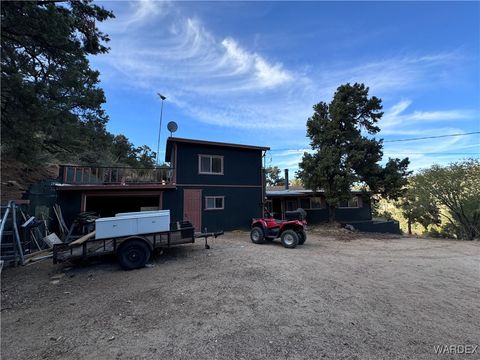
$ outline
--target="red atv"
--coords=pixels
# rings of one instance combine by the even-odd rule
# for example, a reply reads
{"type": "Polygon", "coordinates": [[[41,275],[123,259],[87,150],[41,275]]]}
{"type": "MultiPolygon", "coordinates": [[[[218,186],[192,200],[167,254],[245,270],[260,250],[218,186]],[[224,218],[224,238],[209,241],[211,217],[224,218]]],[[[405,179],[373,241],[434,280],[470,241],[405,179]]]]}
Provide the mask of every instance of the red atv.
{"type": "Polygon", "coordinates": [[[272,217],[270,213],[266,212],[267,217],[260,219],[252,219],[251,231],[250,236],[252,243],[259,244],[265,243],[265,241],[280,238],[282,243],[285,248],[294,248],[298,245],[303,245],[307,238],[305,230],[306,224],[305,218],[307,213],[302,209],[298,209],[295,211],[286,212],[287,220],[277,220],[272,217]]]}

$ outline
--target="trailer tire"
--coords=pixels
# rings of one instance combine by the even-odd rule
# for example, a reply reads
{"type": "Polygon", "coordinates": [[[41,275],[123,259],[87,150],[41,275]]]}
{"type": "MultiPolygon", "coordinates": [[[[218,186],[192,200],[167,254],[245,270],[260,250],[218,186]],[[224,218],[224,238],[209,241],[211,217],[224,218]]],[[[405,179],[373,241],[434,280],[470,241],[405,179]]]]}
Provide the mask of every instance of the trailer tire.
{"type": "Polygon", "coordinates": [[[265,243],[265,238],[263,230],[261,227],[256,226],[254,227],[253,227],[250,233],[250,237],[252,242],[256,244],[261,244],[265,243]]]}
{"type": "Polygon", "coordinates": [[[117,257],[121,267],[125,270],[130,270],[144,267],[151,255],[151,251],[148,245],[142,240],[129,240],[122,243],[117,252],[117,257]]]}
{"type": "Polygon", "coordinates": [[[281,235],[281,239],[282,245],[286,248],[294,248],[298,245],[299,241],[299,238],[297,234],[294,230],[285,230],[281,235]]]}
{"type": "Polygon", "coordinates": [[[297,233],[299,240],[298,244],[301,245],[303,245],[305,242],[307,238],[307,235],[305,231],[303,230],[298,231],[297,233]]]}

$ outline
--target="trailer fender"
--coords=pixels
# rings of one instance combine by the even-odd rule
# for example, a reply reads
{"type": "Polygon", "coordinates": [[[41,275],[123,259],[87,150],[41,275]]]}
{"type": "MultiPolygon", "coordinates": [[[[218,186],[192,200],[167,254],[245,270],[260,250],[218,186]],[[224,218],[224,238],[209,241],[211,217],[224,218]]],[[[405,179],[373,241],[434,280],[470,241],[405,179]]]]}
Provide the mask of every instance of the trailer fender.
{"type": "Polygon", "coordinates": [[[142,241],[147,245],[151,252],[152,250],[153,252],[153,244],[147,238],[140,236],[136,235],[134,236],[130,236],[123,239],[120,242],[116,249],[116,253],[118,253],[118,250],[127,242],[131,240],[138,240],[142,241]]]}

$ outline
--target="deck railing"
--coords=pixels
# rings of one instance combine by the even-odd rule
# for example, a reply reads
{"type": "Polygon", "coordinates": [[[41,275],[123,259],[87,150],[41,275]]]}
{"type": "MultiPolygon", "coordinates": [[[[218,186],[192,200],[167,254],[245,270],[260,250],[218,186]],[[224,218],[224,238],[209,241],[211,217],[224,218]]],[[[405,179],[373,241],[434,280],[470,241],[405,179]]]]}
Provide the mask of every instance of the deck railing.
{"type": "Polygon", "coordinates": [[[121,185],[126,184],[158,184],[167,185],[172,183],[173,173],[173,168],[138,168],[116,167],[97,167],[64,165],[60,167],[60,178],[62,183],[79,185],[86,184],[117,184],[121,185]]]}

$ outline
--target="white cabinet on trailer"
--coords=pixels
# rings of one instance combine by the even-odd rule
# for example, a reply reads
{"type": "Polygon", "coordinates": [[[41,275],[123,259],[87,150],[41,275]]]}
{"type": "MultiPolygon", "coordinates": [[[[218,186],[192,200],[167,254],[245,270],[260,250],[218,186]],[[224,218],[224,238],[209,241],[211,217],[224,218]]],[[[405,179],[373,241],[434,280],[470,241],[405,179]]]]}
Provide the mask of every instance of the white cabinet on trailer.
{"type": "Polygon", "coordinates": [[[99,239],[130,236],[131,235],[138,235],[170,231],[170,210],[162,210],[162,211],[128,213],[122,213],[118,214],[114,217],[102,218],[96,220],[96,231],[95,238],[99,239]]]}

